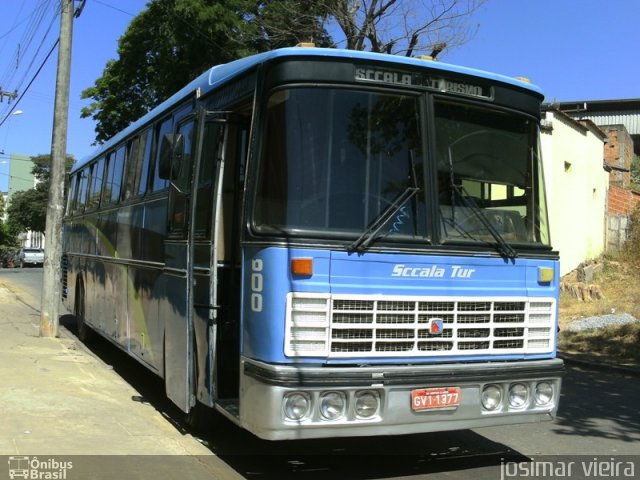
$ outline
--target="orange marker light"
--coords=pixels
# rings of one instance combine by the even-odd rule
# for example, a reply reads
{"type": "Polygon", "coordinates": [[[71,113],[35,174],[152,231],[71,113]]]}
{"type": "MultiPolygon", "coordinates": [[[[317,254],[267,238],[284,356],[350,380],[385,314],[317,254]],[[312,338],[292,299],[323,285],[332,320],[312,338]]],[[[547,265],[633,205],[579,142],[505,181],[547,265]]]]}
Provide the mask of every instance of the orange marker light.
{"type": "Polygon", "coordinates": [[[313,274],[313,258],[295,258],[291,260],[291,272],[293,275],[300,276],[311,277],[313,274]]]}

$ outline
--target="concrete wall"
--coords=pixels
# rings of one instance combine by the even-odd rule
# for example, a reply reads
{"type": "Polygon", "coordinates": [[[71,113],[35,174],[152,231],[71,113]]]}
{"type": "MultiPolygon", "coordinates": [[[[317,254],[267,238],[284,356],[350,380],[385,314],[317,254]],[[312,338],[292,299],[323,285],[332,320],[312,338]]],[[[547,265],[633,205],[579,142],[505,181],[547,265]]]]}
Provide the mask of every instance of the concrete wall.
{"type": "Polygon", "coordinates": [[[542,135],[542,151],[547,187],[547,194],[552,245],[560,254],[561,275],[565,275],[576,268],[579,264],[597,257],[605,251],[605,219],[609,174],[603,167],[603,151],[605,135],[594,124],[578,122],[556,110],[545,111],[546,119],[542,135]]]}
{"type": "Polygon", "coordinates": [[[631,136],[623,124],[601,126],[600,128],[607,136],[607,144],[604,150],[604,162],[610,170],[610,181],[607,210],[607,251],[618,251],[622,248],[627,238],[630,225],[629,217],[640,203],[640,193],[632,190],[630,170],[634,154],[634,144],[631,136]]]}

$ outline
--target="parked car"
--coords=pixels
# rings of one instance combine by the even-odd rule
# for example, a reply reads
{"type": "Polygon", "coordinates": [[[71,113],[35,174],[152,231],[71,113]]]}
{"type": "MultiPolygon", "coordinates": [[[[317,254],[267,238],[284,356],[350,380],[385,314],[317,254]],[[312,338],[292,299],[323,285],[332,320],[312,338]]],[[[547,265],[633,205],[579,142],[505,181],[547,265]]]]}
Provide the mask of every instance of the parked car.
{"type": "Polygon", "coordinates": [[[26,266],[42,266],[44,262],[44,250],[40,248],[23,248],[19,251],[18,258],[18,266],[23,269],[26,266]]]}

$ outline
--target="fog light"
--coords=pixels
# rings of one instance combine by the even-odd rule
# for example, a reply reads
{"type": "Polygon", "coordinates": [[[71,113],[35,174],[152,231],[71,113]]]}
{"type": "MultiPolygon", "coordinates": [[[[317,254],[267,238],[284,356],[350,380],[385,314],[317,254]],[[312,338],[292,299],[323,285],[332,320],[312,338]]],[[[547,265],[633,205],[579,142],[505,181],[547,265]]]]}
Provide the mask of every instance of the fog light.
{"type": "Polygon", "coordinates": [[[302,393],[296,392],[287,395],[284,400],[284,412],[286,417],[290,420],[299,421],[308,416],[310,408],[310,401],[308,396],[302,393]]]}
{"type": "Polygon", "coordinates": [[[510,386],[509,393],[509,403],[511,407],[517,408],[521,408],[525,406],[528,402],[529,398],[529,389],[526,384],[517,383],[510,386]]]}
{"type": "Polygon", "coordinates": [[[340,419],[344,414],[346,403],[345,395],[341,392],[326,392],[320,398],[320,412],[323,418],[330,421],[340,419]]]}
{"type": "Polygon", "coordinates": [[[487,410],[492,411],[497,409],[501,405],[502,399],[502,390],[499,386],[495,385],[488,385],[483,388],[481,400],[483,407],[487,410]]]}
{"type": "Polygon", "coordinates": [[[356,393],[355,412],[358,419],[369,419],[377,415],[379,409],[380,401],[378,393],[374,391],[364,391],[356,393]]]}
{"type": "Polygon", "coordinates": [[[535,397],[535,401],[536,405],[540,406],[544,406],[549,404],[552,402],[554,393],[552,384],[548,382],[541,382],[536,385],[535,397]]]}

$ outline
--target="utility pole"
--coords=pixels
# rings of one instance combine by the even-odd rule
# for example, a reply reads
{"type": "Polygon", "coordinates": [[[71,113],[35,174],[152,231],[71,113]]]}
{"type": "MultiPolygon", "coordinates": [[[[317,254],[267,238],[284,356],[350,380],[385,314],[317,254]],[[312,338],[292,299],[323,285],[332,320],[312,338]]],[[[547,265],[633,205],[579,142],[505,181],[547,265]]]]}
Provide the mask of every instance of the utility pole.
{"type": "Polygon", "coordinates": [[[61,283],[61,236],[64,201],[64,183],[67,137],[72,33],[74,6],[74,0],[60,0],[61,6],[61,14],[56,86],[52,137],[50,179],[45,236],[46,241],[44,265],[42,298],[40,322],[40,337],[56,337],[58,332],[61,283]]]}

